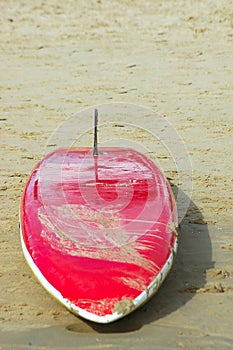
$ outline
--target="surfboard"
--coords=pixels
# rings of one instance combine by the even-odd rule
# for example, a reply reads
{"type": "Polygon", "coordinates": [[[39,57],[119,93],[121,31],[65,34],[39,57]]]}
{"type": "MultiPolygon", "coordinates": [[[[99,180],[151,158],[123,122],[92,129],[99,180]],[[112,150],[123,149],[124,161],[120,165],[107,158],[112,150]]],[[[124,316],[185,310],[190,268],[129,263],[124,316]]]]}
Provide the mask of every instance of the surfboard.
{"type": "Polygon", "coordinates": [[[88,320],[100,323],[110,323],[127,315],[149,300],[156,292],[171,269],[177,248],[177,215],[175,202],[170,185],[158,167],[143,154],[129,148],[114,147],[98,148],[96,143],[93,148],[64,148],[58,149],[47,155],[37,164],[29,178],[23,193],[20,210],[20,229],[22,248],[26,259],[35,275],[48,292],[72,312],[88,320]]]}

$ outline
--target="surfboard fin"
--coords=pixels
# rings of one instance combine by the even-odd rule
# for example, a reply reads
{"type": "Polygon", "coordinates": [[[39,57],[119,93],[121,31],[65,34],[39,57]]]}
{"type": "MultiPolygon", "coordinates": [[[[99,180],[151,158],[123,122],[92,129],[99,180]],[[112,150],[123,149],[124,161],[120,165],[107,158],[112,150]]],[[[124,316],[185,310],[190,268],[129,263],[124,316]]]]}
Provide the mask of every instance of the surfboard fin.
{"type": "Polygon", "coordinates": [[[94,109],[94,140],[93,151],[93,155],[96,156],[98,155],[98,141],[97,136],[98,132],[97,128],[98,122],[98,110],[96,109],[94,109]]]}

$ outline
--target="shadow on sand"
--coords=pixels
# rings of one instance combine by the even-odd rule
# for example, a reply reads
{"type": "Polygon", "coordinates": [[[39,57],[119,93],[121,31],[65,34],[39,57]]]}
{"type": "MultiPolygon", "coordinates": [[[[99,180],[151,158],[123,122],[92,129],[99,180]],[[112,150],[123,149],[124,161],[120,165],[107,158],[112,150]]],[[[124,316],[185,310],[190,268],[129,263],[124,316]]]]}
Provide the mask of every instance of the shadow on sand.
{"type": "MultiPolygon", "coordinates": [[[[203,216],[198,208],[184,193],[179,191],[179,195],[183,202],[189,200],[190,204],[187,212],[180,225],[179,249],[172,270],[162,286],[154,297],[142,307],[128,316],[114,323],[105,325],[79,320],[75,323],[67,326],[66,329],[73,332],[82,333],[101,333],[105,334],[114,333],[122,333],[133,332],[140,329],[146,324],[153,322],[169,314],[178,309],[192,298],[198,289],[204,287],[206,280],[206,271],[213,267],[212,256],[212,248],[208,228],[203,216]]],[[[177,188],[172,185],[174,193],[177,194],[177,188]]]]}

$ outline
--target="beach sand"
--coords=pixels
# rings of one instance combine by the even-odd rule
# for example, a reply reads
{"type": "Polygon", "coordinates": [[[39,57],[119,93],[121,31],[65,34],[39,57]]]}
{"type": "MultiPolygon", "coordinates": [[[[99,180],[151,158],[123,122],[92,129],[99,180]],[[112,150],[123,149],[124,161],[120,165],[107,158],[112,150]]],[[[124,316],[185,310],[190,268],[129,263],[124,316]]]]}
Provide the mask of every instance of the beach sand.
{"type": "MultiPolygon", "coordinates": [[[[1,181],[0,185],[1,205],[0,264],[0,349],[156,349],[233,349],[232,321],[233,293],[233,209],[232,193],[233,177],[232,154],[232,97],[233,75],[232,67],[233,33],[233,1],[143,1],[70,0],[60,3],[54,0],[42,1],[13,0],[9,2],[1,1],[0,26],[1,30],[0,41],[1,54],[0,75],[1,181]],[[51,137],[56,129],[83,108],[113,102],[120,102],[144,106],[163,118],[177,131],[183,140],[192,163],[192,192],[190,187],[183,194],[184,198],[192,196],[188,212],[181,224],[180,245],[174,268],[157,294],[142,308],[115,324],[102,326],[86,322],[72,315],[50,296],[36,280],[25,261],[21,248],[18,226],[18,212],[21,195],[27,179],[32,169],[48,150],[51,137]]],[[[167,156],[166,146],[158,158],[166,175],[179,187],[174,169],[167,156]]],[[[147,145],[148,137],[142,133],[133,133],[129,131],[127,136],[138,144],[147,145]]],[[[101,137],[116,137],[114,127],[101,130],[101,137]]],[[[134,124],[134,116],[125,114],[124,123],[134,124]]],[[[150,129],[147,118],[141,118],[141,124],[146,130],[150,129]]],[[[150,143],[153,160],[157,158],[150,143]]],[[[63,137],[61,127],[58,132],[61,141],[63,137]]],[[[89,120],[82,121],[88,125],[89,120]]]]}

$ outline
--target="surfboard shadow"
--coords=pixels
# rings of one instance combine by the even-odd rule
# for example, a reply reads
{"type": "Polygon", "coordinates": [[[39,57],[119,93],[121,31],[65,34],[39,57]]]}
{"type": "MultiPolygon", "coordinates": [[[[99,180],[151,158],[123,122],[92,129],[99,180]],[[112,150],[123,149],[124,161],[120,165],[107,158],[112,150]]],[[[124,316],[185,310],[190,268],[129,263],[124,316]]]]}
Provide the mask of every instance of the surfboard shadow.
{"type": "MultiPolygon", "coordinates": [[[[179,249],[172,270],[159,290],[152,299],[143,306],[128,316],[114,323],[102,325],[85,321],[88,327],[91,327],[94,332],[101,333],[119,333],[132,332],[138,330],[148,323],[151,323],[162,318],[178,309],[188,302],[206,283],[206,271],[213,267],[212,254],[212,247],[209,233],[208,226],[201,212],[194,202],[189,199],[184,192],[179,191],[179,196],[181,201],[189,200],[190,204],[187,212],[180,225],[179,249]]],[[[171,184],[175,195],[179,189],[171,184]]],[[[78,325],[73,325],[72,331],[78,331],[78,325]]]]}

